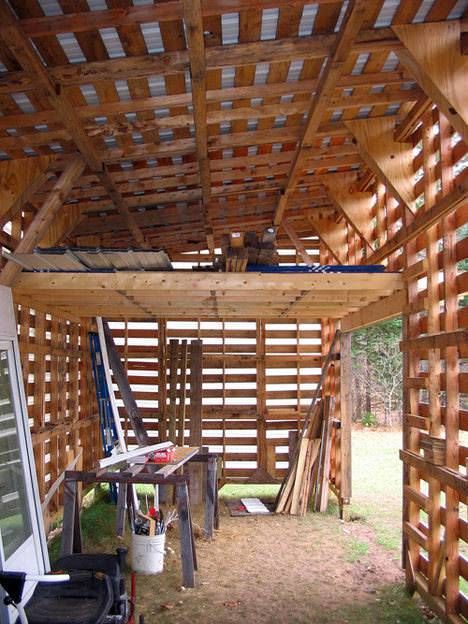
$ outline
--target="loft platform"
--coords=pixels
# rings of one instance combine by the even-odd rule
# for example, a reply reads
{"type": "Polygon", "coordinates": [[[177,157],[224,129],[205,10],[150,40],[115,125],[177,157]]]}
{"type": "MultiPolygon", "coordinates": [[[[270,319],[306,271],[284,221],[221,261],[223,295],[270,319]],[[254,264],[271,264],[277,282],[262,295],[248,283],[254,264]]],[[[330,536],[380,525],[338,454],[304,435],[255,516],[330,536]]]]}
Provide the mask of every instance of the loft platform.
{"type": "Polygon", "coordinates": [[[51,311],[81,317],[103,316],[114,319],[125,318],[155,318],[159,317],[182,318],[202,317],[207,318],[294,318],[315,319],[325,316],[338,319],[403,288],[403,277],[397,273],[384,273],[366,274],[364,280],[362,274],[272,274],[250,273],[232,274],[172,271],[168,272],[122,272],[110,274],[94,273],[21,273],[14,286],[15,301],[32,306],[47,306],[51,311]]]}

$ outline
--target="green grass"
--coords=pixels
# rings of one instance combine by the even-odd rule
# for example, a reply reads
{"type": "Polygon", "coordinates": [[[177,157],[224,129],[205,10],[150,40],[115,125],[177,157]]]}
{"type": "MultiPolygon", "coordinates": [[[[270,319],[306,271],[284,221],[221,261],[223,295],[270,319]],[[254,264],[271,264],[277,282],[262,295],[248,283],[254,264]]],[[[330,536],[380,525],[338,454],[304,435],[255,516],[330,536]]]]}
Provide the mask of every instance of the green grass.
{"type": "Polygon", "coordinates": [[[369,550],[369,544],[353,537],[350,537],[347,542],[348,556],[348,560],[352,563],[362,560],[368,554],[369,550]]]}
{"type": "Polygon", "coordinates": [[[377,542],[385,548],[398,554],[401,544],[401,518],[402,500],[401,496],[402,480],[402,466],[398,456],[398,450],[401,446],[401,432],[377,432],[364,430],[353,431],[352,445],[353,477],[353,491],[349,512],[351,517],[356,516],[366,522],[375,530],[377,542]]]}
{"type": "Polygon", "coordinates": [[[226,500],[255,497],[265,499],[275,499],[280,486],[273,484],[266,485],[246,484],[227,484],[220,489],[219,497],[226,500]]]}
{"type": "MultiPolygon", "coordinates": [[[[330,622],[346,622],[350,624],[394,624],[421,624],[429,620],[424,619],[418,606],[419,600],[410,598],[402,585],[396,584],[382,589],[378,591],[370,604],[352,604],[336,611],[332,615],[330,622]],[[378,613],[378,620],[376,620],[376,613],[378,613]]],[[[435,624],[436,620],[430,620],[435,624]]]]}

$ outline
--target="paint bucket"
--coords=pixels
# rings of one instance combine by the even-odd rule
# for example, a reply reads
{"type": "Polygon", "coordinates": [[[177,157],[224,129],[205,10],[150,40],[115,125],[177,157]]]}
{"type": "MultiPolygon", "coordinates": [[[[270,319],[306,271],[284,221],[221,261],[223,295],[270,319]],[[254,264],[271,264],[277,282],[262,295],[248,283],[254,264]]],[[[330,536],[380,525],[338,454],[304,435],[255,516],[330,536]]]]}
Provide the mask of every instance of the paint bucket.
{"type": "Polygon", "coordinates": [[[164,562],[165,540],[165,532],[161,534],[152,536],[132,534],[132,569],[136,572],[147,574],[157,574],[163,572],[164,562]]]}

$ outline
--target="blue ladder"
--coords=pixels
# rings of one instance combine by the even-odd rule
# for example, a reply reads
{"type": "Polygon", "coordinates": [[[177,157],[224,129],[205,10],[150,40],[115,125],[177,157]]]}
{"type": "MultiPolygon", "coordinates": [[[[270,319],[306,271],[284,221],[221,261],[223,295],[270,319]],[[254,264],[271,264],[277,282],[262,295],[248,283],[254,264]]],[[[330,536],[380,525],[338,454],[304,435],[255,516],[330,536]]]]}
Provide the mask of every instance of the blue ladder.
{"type": "MultiPolygon", "coordinates": [[[[112,406],[108,389],[102,355],[101,347],[98,333],[94,332],[89,332],[89,337],[93,374],[99,411],[102,444],[105,457],[109,457],[115,447],[119,442],[118,436],[113,415],[112,406]]],[[[113,502],[117,503],[117,488],[116,484],[110,484],[110,491],[113,502]]]]}

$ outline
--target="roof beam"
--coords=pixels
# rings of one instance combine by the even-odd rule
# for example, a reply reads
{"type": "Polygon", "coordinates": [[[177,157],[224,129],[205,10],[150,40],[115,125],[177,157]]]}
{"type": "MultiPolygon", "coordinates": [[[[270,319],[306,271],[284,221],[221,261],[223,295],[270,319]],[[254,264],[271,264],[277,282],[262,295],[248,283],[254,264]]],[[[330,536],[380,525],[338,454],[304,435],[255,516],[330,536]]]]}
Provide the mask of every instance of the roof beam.
{"type": "MultiPolygon", "coordinates": [[[[68,194],[72,188],[74,183],[84,171],[86,164],[82,157],[78,156],[68,164],[66,168],[57,181],[40,209],[34,218],[15,250],[18,253],[28,253],[32,252],[35,246],[43,239],[54,220],[68,194]]],[[[0,283],[6,286],[10,286],[21,271],[21,266],[9,260],[0,274],[0,283]]]]}
{"type": "Polygon", "coordinates": [[[314,264],[312,257],[308,253],[306,249],[304,244],[297,234],[291,223],[285,218],[282,222],[282,227],[288,236],[297,251],[302,258],[305,264],[309,266],[314,264]]]}
{"type": "Polygon", "coordinates": [[[414,77],[425,92],[444,114],[452,125],[462,137],[465,143],[468,144],[468,91],[466,87],[466,77],[468,73],[468,57],[462,54],[460,45],[461,35],[461,26],[460,21],[455,21],[394,26],[393,29],[404,47],[399,47],[396,51],[401,62],[414,77]]]}
{"type": "Polygon", "coordinates": [[[0,162],[0,229],[17,214],[18,214],[24,205],[29,202],[40,187],[44,185],[48,178],[55,174],[47,170],[52,158],[48,156],[42,156],[37,158],[27,158],[10,161],[0,162]]]}
{"type": "Polygon", "coordinates": [[[210,224],[211,179],[208,149],[206,81],[206,71],[205,48],[203,30],[203,21],[201,7],[201,0],[183,0],[184,18],[190,64],[190,69],[192,90],[193,120],[195,128],[195,138],[197,157],[199,166],[200,182],[204,212],[205,227],[207,234],[207,242],[210,252],[214,254],[214,243],[212,230],[210,224]]]}
{"type": "MultiPolygon", "coordinates": [[[[126,26],[147,23],[178,20],[184,18],[184,6],[182,0],[169,0],[146,6],[130,6],[123,8],[115,8],[106,10],[92,11],[92,19],[90,19],[90,12],[86,11],[54,16],[26,18],[21,20],[21,28],[27,36],[34,38],[69,32],[84,32],[96,29],[126,26]]],[[[201,4],[201,11],[203,16],[217,16],[226,12],[237,12],[253,8],[251,0],[229,0],[228,6],[224,0],[204,0],[201,4]]],[[[298,6],[302,7],[306,0],[256,0],[255,8],[260,11],[264,9],[298,6]]],[[[323,5],[336,3],[336,0],[315,0],[315,4],[323,5]]]]}
{"type": "Polygon", "coordinates": [[[355,172],[350,174],[340,174],[339,183],[336,176],[332,174],[320,177],[332,202],[345,218],[361,239],[364,244],[371,253],[373,250],[370,243],[372,236],[372,216],[373,194],[369,192],[359,192],[356,188],[357,176],[355,172]]]}
{"type": "Polygon", "coordinates": [[[347,264],[347,226],[346,221],[342,219],[336,223],[336,219],[326,218],[318,218],[310,216],[309,221],[314,228],[317,234],[327,249],[339,264],[347,264]]]}
{"type": "Polygon", "coordinates": [[[346,121],[345,124],[354,136],[360,153],[363,159],[377,177],[391,192],[398,201],[411,213],[415,212],[415,198],[413,182],[414,173],[413,166],[413,148],[412,143],[395,140],[396,117],[385,116],[369,118],[358,120],[346,121]]]}
{"type": "Polygon", "coordinates": [[[32,44],[21,30],[19,21],[12,11],[6,0],[0,0],[0,36],[23,69],[30,74],[36,85],[44,91],[62,123],[69,133],[90,169],[98,174],[120,213],[125,214],[128,221],[132,226],[132,235],[138,234],[138,243],[148,247],[143,235],[134,221],[123,199],[118,192],[110,177],[104,168],[103,163],[92,141],[88,136],[82,126],[74,107],[53,81],[32,44]]]}
{"type": "Polygon", "coordinates": [[[394,237],[389,240],[379,249],[366,259],[366,264],[373,264],[378,263],[389,256],[403,246],[409,241],[415,238],[420,234],[437,224],[440,220],[448,215],[458,208],[463,207],[466,203],[468,195],[467,187],[468,183],[463,181],[456,185],[453,191],[445,196],[432,207],[424,212],[418,213],[410,224],[401,228],[394,237]]]}
{"type": "Polygon", "coordinates": [[[283,219],[288,200],[288,196],[295,188],[298,176],[303,168],[306,151],[313,146],[322,117],[332,97],[351,46],[359,31],[366,13],[366,0],[356,0],[349,3],[343,22],[342,27],[320,79],[312,102],[301,138],[293,161],[284,193],[277,207],[274,217],[274,224],[279,225],[283,219]]]}
{"type": "MultiPolygon", "coordinates": [[[[184,72],[190,65],[190,58],[187,49],[142,56],[136,56],[64,65],[49,68],[51,79],[63,87],[93,83],[103,80],[114,80],[145,77],[157,74],[168,75],[184,72]]],[[[205,53],[205,60],[207,69],[249,65],[263,62],[267,59],[275,58],[275,62],[302,59],[323,58],[330,54],[338,47],[341,34],[317,34],[306,37],[295,37],[208,47],[205,53]]],[[[401,46],[398,39],[389,28],[361,30],[353,44],[352,51],[356,53],[367,52],[390,51],[401,46]]]]}

